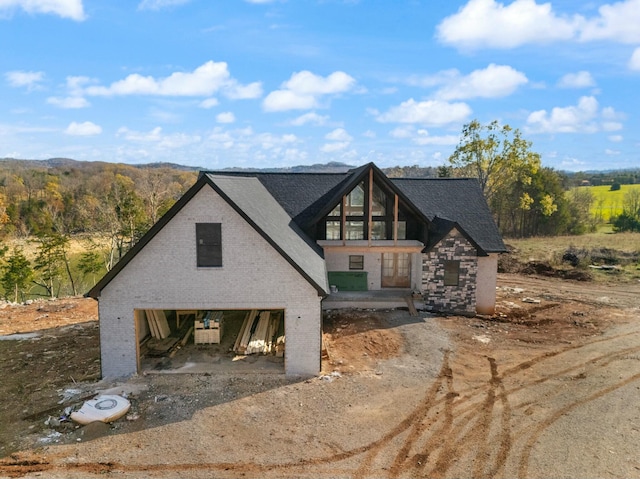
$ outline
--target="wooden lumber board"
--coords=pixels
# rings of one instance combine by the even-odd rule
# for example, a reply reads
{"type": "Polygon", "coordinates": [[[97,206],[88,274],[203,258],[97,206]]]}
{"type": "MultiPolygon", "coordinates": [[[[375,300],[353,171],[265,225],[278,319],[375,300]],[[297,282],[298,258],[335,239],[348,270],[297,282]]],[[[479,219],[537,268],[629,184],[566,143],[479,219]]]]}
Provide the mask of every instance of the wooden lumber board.
{"type": "Polygon", "coordinates": [[[418,316],[418,313],[415,307],[412,296],[406,296],[405,299],[408,306],[409,312],[411,316],[416,317],[418,316]]]}
{"type": "Polygon", "coordinates": [[[241,342],[244,331],[247,326],[251,312],[252,311],[248,311],[245,315],[239,331],[233,346],[233,352],[237,352],[241,342]]]}
{"type": "Polygon", "coordinates": [[[152,337],[155,338],[159,339],[159,332],[156,326],[155,318],[154,317],[152,313],[152,310],[144,310],[151,333],[152,337]]]}
{"type": "Polygon", "coordinates": [[[168,337],[171,332],[169,324],[165,314],[163,310],[154,310],[154,311],[160,332],[163,339],[168,337]]]}
{"type": "Polygon", "coordinates": [[[255,328],[255,326],[259,318],[257,310],[252,310],[249,320],[246,327],[239,347],[237,352],[244,354],[245,353],[250,341],[252,332],[255,328]]]}
{"type": "Polygon", "coordinates": [[[263,311],[259,317],[258,325],[252,335],[248,346],[245,354],[250,354],[262,352],[264,351],[265,339],[270,317],[270,311],[263,311]]]}
{"type": "Polygon", "coordinates": [[[147,345],[148,350],[146,355],[153,357],[165,356],[172,350],[179,341],[179,338],[171,337],[160,340],[154,340],[150,341],[147,345]]]}
{"type": "Polygon", "coordinates": [[[270,353],[275,352],[275,350],[280,321],[281,321],[281,313],[272,313],[271,316],[270,326],[267,337],[267,348],[266,353],[270,353]]]}
{"type": "Polygon", "coordinates": [[[180,341],[180,345],[183,346],[185,346],[189,339],[194,329],[194,327],[195,326],[191,325],[187,332],[182,338],[180,341]]]}
{"type": "Polygon", "coordinates": [[[156,315],[155,314],[155,310],[148,310],[152,323],[156,333],[155,337],[159,339],[163,339],[162,337],[162,333],[159,327],[156,315]]]}

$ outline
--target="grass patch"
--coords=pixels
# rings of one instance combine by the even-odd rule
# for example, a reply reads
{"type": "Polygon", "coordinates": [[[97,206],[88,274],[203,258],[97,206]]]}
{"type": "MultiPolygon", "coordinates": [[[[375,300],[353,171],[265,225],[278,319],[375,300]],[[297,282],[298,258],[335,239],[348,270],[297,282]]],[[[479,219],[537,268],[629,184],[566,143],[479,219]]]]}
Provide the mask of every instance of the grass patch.
{"type": "Polygon", "coordinates": [[[590,210],[591,214],[602,222],[608,223],[612,217],[620,215],[623,211],[624,197],[627,192],[631,190],[640,190],[640,184],[622,185],[620,189],[615,191],[610,190],[610,185],[606,185],[585,187],[578,188],[587,188],[594,195],[594,201],[590,210]]]}
{"type": "Polygon", "coordinates": [[[574,269],[588,271],[592,274],[594,280],[608,281],[636,281],[640,279],[640,233],[618,233],[614,234],[598,232],[579,236],[565,236],[518,239],[504,239],[512,252],[509,256],[511,262],[524,266],[533,263],[542,263],[561,270],[574,269]],[[613,268],[602,270],[591,268],[591,266],[604,266],[613,268]]]}

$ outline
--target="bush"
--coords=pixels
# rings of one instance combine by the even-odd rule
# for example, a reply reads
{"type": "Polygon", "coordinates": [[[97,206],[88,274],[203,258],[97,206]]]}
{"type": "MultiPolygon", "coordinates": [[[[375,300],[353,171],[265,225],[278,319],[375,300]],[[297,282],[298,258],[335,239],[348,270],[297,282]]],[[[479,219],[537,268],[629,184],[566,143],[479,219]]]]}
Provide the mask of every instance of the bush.
{"type": "Polygon", "coordinates": [[[562,263],[569,263],[571,266],[576,267],[580,266],[585,267],[592,262],[591,256],[589,251],[583,248],[578,248],[571,246],[562,254],[562,263]]]}

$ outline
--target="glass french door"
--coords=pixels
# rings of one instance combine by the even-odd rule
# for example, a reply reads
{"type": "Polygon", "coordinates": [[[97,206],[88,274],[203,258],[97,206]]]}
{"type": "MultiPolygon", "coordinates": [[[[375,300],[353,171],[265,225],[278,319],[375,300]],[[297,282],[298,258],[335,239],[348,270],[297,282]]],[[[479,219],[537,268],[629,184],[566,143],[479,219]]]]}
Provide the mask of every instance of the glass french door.
{"type": "Polygon", "coordinates": [[[409,253],[382,253],[382,275],[381,286],[386,287],[409,288],[411,283],[410,279],[411,273],[411,258],[409,253]]]}

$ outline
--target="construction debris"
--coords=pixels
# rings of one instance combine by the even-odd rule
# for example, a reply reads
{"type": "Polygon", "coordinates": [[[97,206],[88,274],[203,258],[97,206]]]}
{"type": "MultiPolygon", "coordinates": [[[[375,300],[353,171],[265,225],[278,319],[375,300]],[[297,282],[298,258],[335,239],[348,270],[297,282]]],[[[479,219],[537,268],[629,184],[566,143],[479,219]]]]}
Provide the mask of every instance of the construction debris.
{"type": "Polygon", "coordinates": [[[259,354],[274,354],[279,357],[284,356],[284,346],[285,342],[284,327],[282,312],[261,311],[252,310],[245,316],[233,349],[234,352],[242,355],[259,354]]]}
{"type": "Polygon", "coordinates": [[[163,339],[167,338],[170,334],[170,328],[165,314],[163,310],[144,310],[149,326],[151,333],[152,337],[158,339],[163,339]]]}

